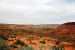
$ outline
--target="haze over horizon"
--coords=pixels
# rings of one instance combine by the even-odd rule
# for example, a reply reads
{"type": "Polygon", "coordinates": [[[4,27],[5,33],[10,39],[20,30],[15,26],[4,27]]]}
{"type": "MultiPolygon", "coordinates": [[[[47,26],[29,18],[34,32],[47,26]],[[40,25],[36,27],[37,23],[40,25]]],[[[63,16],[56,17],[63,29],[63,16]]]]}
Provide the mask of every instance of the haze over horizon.
{"type": "Polygon", "coordinates": [[[75,11],[75,0],[0,0],[0,23],[13,24],[60,24],[68,22],[75,22],[75,13],[74,15],[75,11]]]}

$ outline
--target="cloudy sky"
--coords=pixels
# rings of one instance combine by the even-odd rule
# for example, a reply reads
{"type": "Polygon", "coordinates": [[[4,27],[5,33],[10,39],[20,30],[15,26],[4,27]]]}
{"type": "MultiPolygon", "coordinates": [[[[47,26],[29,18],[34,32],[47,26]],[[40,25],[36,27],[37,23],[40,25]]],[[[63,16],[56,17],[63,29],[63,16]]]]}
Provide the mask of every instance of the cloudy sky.
{"type": "Polygon", "coordinates": [[[4,23],[15,24],[56,24],[61,23],[59,24],[66,22],[75,22],[75,0],[0,0],[0,23],[4,23]]]}

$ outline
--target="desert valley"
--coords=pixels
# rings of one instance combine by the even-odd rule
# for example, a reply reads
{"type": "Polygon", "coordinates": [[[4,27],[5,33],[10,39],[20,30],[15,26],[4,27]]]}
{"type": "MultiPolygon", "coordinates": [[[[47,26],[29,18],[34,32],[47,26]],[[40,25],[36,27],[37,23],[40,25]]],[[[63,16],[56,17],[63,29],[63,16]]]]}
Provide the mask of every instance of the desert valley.
{"type": "Polygon", "coordinates": [[[62,45],[63,45],[65,50],[75,50],[75,22],[67,22],[69,23],[59,24],[48,24],[34,25],[29,24],[31,25],[25,25],[11,24],[0,24],[0,48],[3,48],[5,50],[20,50],[18,49],[25,45],[26,47],[27,45],[32,47],[33,49],[34,50],[50,50],[49,47],[50,46],[56,45],[54,44],[57,42],[58,42],[62,45]],[[42,49],[40,49],[40,45],[43,45],[45,47],[42,49]]]}

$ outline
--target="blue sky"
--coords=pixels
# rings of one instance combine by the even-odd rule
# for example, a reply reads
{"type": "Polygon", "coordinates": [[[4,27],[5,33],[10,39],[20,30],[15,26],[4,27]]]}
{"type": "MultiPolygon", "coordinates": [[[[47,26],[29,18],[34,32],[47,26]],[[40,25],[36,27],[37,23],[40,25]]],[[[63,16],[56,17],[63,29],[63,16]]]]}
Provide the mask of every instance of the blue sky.
{"type": "Polygon", "coordinates": [[[0,23],[4,23],[15,24],[59,24],[67,22],[75,22],[75,13],[74,15],[75,11],[75,0],[0,0],[0,23]]]}

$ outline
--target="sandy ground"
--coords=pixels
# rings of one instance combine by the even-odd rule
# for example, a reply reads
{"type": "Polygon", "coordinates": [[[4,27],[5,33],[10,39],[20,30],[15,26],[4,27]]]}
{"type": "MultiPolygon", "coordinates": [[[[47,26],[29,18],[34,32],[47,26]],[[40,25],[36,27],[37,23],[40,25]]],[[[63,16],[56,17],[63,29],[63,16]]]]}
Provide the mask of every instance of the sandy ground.
{"type": "MultiPolygon", "coordinates": [[[[8,41],[8,45],[9,45],[13,44],[16,40],[17,39],[18,39],[26,43],[26,44],[30,45],[30,41],[28,37],[18,36],[15,38],[14,37],[12,41],[11,39],[13,38],[8,38],[11,40],[8,41]]],[[[39,50],[40,43],[38,43],[42,40],[40,39],[35,39],[31,40],[32,43],[36,43],[35,44],[31,44],[34,49],[35,50],[39,50]]],[[[44,50],[48,50],[48,46],[51,46],[55,45],[53,42],[45,40],[46,44],[44,44],[46,48],[42,49],[44,50]]],[[[75,48],[74,48],[70,46],[65,46],[65,50],[75,50],[75,48]]],[[[13,50],[17,50],[17,47],[16,49],[12,48],[10,49],[13,50]]],[[[19,46],[18,47],[19,49],[19,46]]]]}

